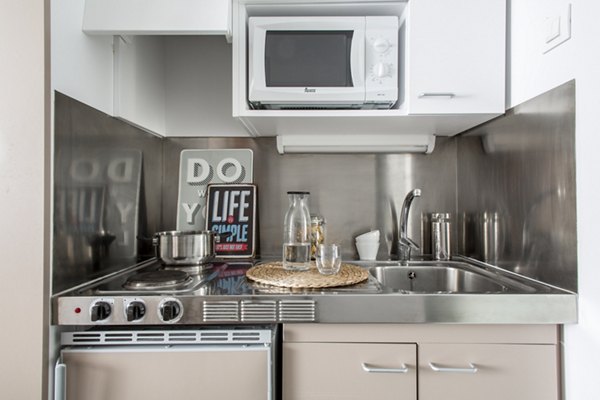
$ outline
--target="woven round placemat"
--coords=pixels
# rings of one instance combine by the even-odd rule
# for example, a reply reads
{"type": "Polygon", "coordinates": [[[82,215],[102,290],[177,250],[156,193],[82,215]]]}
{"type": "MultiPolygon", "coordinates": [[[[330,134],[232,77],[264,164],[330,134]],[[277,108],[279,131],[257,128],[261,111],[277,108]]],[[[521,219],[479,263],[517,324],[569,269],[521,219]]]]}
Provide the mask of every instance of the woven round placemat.
{"type": "Polygon", "coordinates": [[[282,262],[271,262],[269,263],[261,264],[251,267],[246,273],[247,278],[260,283],[283,287],[298,288],[321,288],[352,285],[363,281],[368,278],[368,271],[358,266],[350,264],[342,263],[340,270],[336,275],[323,275],[319,273],[313,261],[310,269],[306,271],[291,271],[283,269],[282,262]]]}

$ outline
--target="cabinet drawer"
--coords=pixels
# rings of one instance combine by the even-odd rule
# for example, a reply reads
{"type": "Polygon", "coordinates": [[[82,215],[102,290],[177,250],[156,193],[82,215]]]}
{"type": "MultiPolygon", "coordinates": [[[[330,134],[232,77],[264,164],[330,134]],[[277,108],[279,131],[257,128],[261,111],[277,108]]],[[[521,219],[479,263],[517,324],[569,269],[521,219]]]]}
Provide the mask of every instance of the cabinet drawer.
{"type": "Polygon", "coordinates": [[[314,400],[335,399],[354,400],[373,399],[416,400],[416,344],[328,343],[283,343],[283,400],[314,400]]]}
{"type": "Polygon", "coordinates": [[[447,399],[476,400],[484,399],[489,400],[558,400],[558,378],[557,347],[550,345],[450,344],[419,344],[419,400],[447,399]]]}

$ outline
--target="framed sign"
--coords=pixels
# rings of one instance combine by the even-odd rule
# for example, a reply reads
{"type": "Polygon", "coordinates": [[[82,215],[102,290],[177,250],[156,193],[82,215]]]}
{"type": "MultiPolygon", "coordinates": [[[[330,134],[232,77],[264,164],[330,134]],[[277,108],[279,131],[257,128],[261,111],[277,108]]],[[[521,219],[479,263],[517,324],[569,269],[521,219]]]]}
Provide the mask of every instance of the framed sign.
{"type": "Polygon", "coordinates": [[[248,184],[212,184],[207,187],[206,229],[219,233],[229,233],[228,238],[222,238],[219,243],[215,243],[215,252],[217,256],[224,258],[247,258],[255,256],[256,236],[256,230],[257,190],[256,185],[248,184]]]}

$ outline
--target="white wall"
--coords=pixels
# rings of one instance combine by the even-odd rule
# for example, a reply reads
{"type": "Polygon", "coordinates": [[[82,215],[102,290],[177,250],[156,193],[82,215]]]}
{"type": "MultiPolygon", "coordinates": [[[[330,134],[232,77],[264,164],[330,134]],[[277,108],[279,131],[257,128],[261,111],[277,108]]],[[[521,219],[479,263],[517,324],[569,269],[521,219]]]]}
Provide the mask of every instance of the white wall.
{"type": "Polygon", "coordinates": [[[223,66],[230,66],[232,62],[231,47],[222,36],[191,36],[187,37],[166,38],[167,69],[166,74],[166,109],[167,123],[166,130],[168,136],[248,136],[241,123],[232,117],[232,92],[231,69],[223,66]]]}
{"type": "Polygon", "coordinates": [[[49,124],[46,119],[48,103],[46,87],[47,83],[44,46],[46,39],[44,13],[45,1],[35,0],[0,0],[0,48],[3,54],[0,66],[0,181],[0,241],[2,260],[0,267],[0,302],[2,306],[2,321],[0,329],[1,356],[0,369],[0,398],[7,399],[31,400],[44,398],[45,340],[47,333],[47,299],[48,293],[45,276],[44,201],[45,183],[49,183],[45,161],[45,139],[49,124]]]}
{"type": "Polygon", "coordinates": [[[544,55],[541,51],[544,36],[542,21],[554,7],[561,7],[569,2],[563,0],[512,0],[510,8],[511,33],[509,105],[513,106],[571,79],[576,78],[576,146],[578,253],[579,324],[566,326],[564,340],[565,400],[588,400],[600,398],[600,386],[598,382],[598,363],[600,359],[600,260],[598,254],[598,224],[596,216],[600,201],[600,122],[600,39],[600,2],[585,0],[572,0],[572,36],[570,40],[544,55]]]}

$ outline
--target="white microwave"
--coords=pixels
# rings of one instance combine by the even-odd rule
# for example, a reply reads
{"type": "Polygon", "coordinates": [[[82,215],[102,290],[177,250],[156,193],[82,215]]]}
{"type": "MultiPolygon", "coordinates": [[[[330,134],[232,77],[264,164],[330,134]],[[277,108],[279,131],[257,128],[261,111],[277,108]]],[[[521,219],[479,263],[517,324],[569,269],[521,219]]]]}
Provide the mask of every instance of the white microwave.
{"type": "Polygon", "coordinates": [[[250,17],[248,23],[248,100],[251,107],[257,109],[390,109],[398,100],[398,18],[393,16],[323,17],[250,17]]]}

